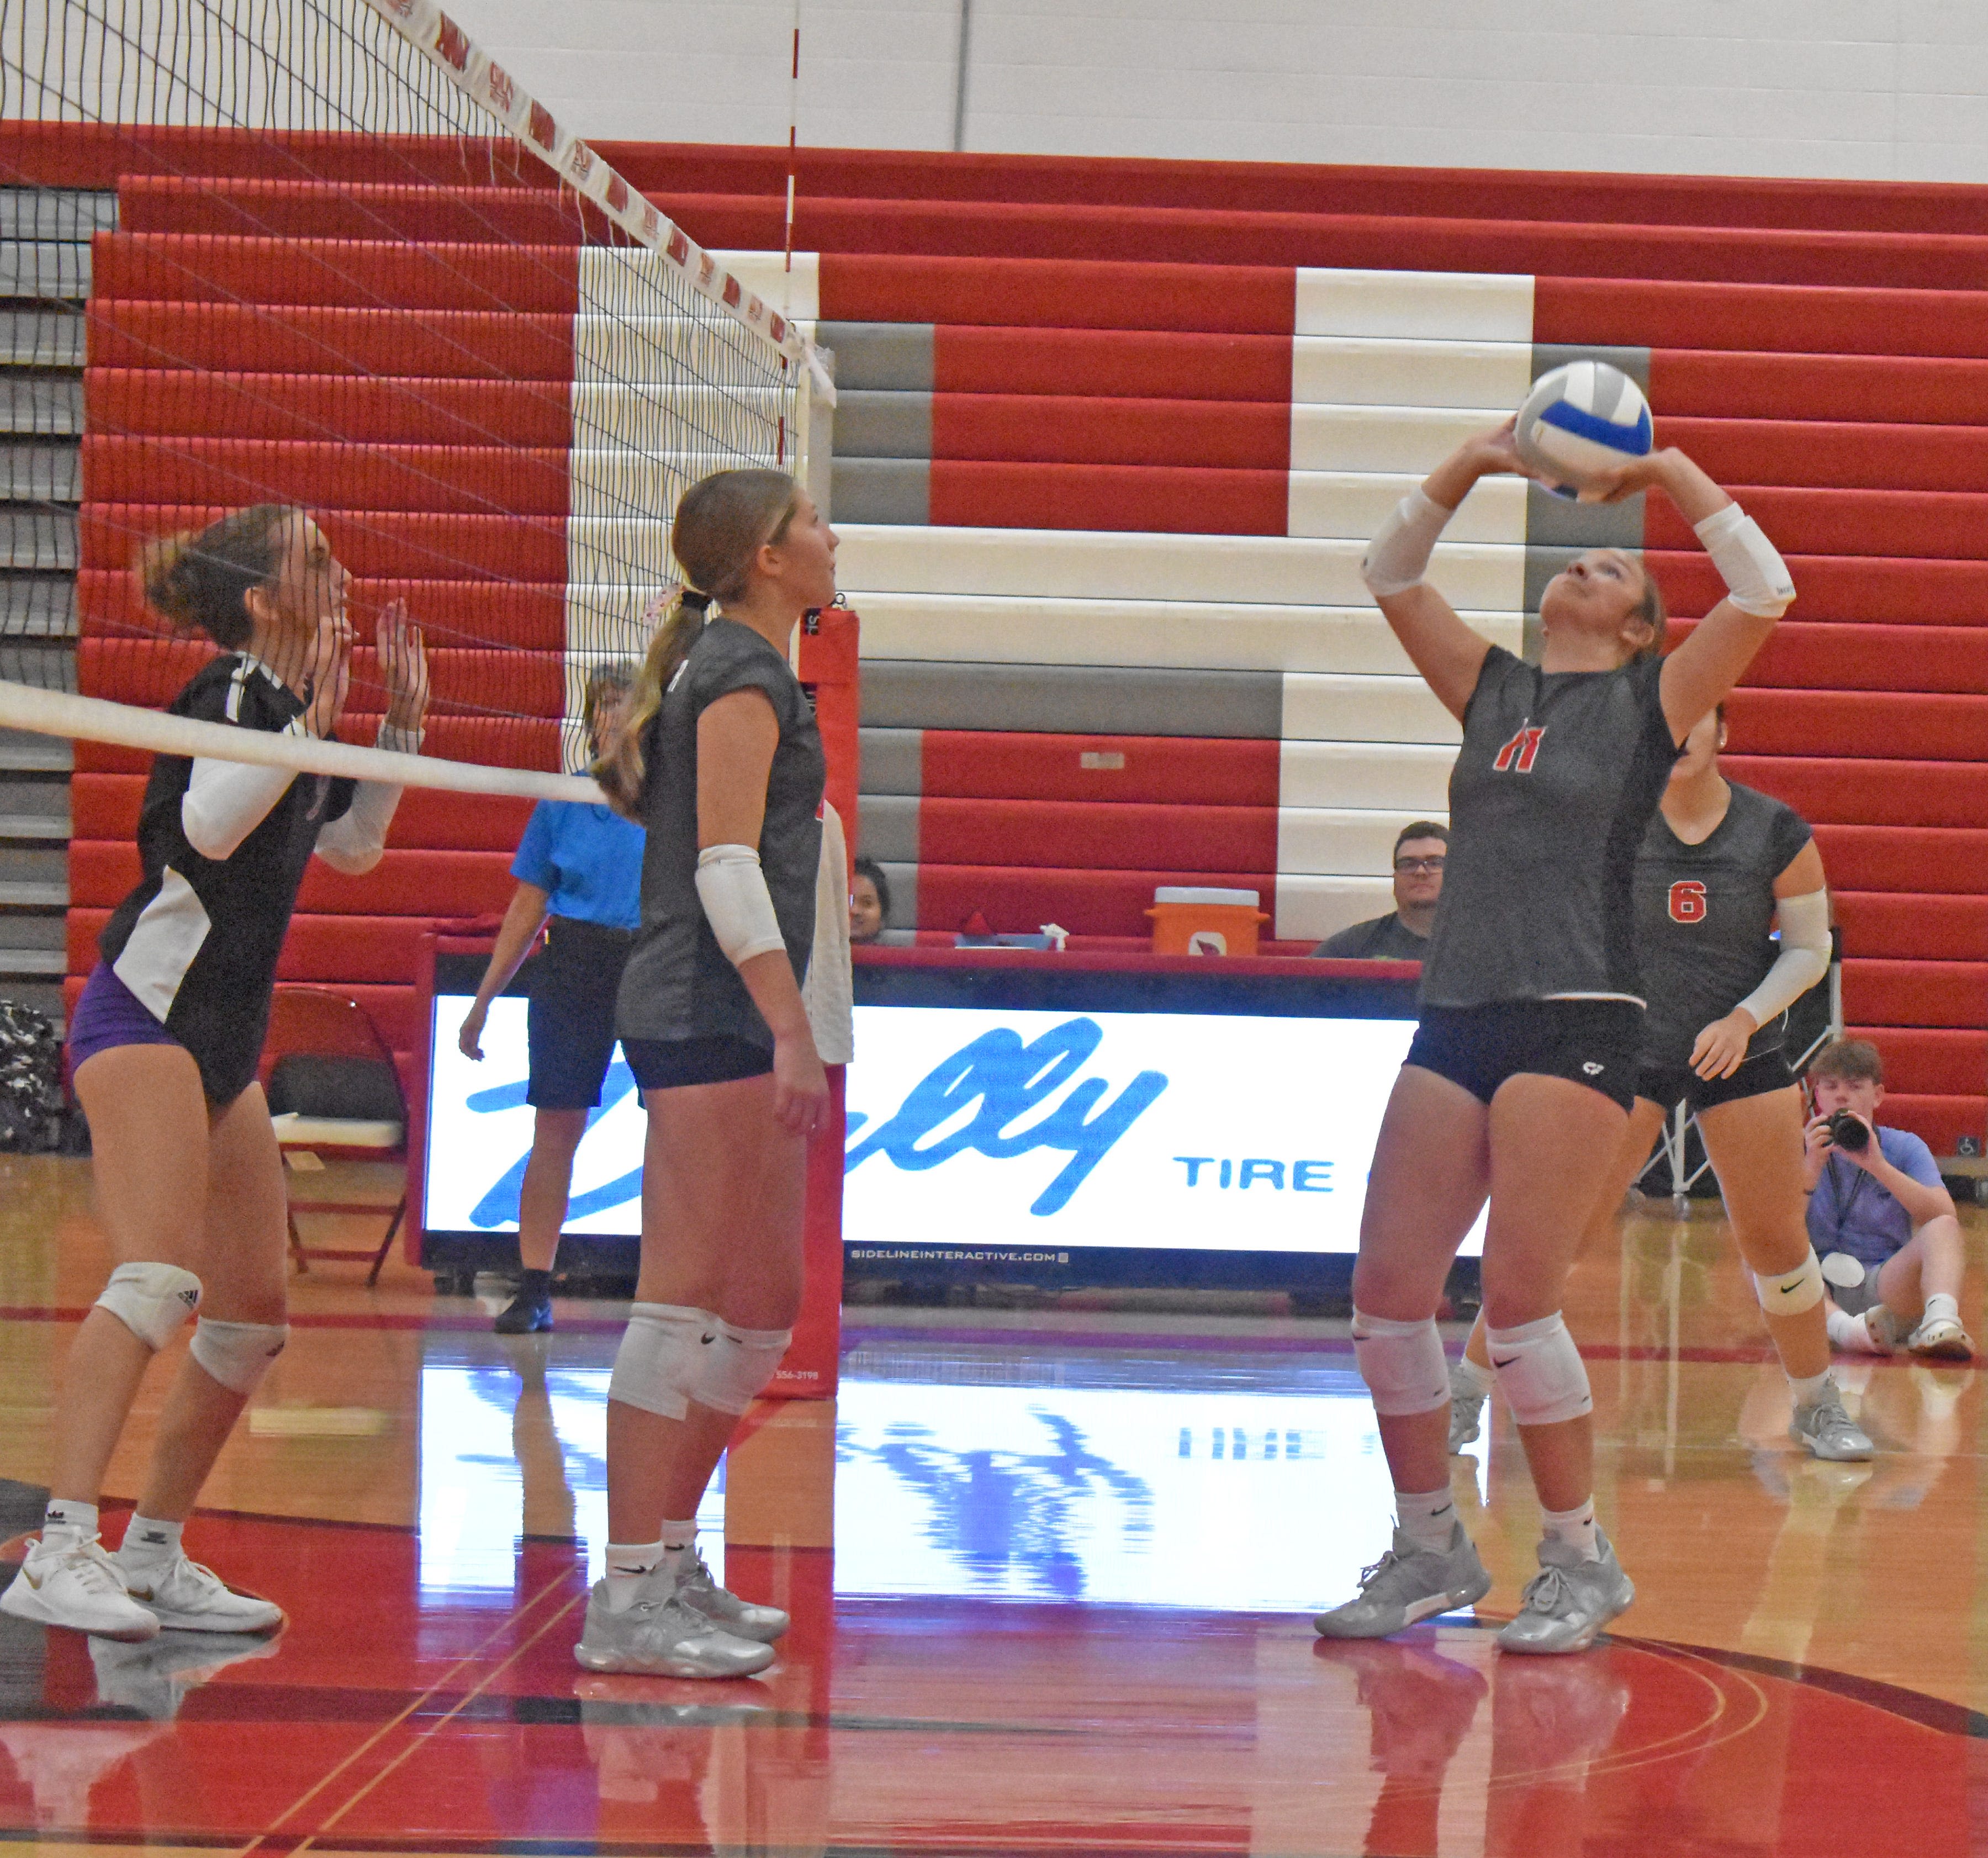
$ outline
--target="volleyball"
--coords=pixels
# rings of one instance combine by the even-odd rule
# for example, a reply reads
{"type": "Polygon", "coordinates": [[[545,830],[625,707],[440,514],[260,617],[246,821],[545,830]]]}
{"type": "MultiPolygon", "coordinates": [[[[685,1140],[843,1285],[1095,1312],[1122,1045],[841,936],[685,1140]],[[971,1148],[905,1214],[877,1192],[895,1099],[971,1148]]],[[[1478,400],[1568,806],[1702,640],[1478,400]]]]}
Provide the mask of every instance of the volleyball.
{"type": "Polygon", "coordinates": [[[1557,495],[1577,498],[1603,474],[1652,449],[1652,415],[1637,382],[1611,364],[1583,359],[1554,368],[1537,380],[1517,415],[1514,440],[1522,461],[1546,478],[1557,495]]]}

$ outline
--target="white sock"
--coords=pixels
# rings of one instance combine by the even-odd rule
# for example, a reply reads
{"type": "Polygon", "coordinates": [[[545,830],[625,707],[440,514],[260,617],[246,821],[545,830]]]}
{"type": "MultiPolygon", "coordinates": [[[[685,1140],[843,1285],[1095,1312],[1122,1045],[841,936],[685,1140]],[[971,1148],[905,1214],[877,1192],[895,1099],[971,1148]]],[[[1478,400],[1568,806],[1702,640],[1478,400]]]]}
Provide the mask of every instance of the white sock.
{"type": "Polygon", "coordinates": [[[1809,1377],[1788,1376],[1795,1406],[1799,1409],[1812,1406],[1834,1389],[1831,1370],[1825,1369],[1821,1373],[1809,1377]]]}
{"type": "Polygon", "coordinates": [[[1479,1364],[1466,1353],[1459,1360],[1452,1372],[1452,1389],[1480,1396],[1489,1396],[1495,1386],[1495,1376],[1492,1370],[1479,1364]]]}
{"type": "Polygon", "coordinates": [[[667,1557],[669,1548],[663,1541],[641,1545],[607,1545],[604,1558],[605,1599],[608,1612],[617,1613],[626,1611],[633,1603],[644,1580],[667,1557]]]}
{"type": "Polygon", "coordinates": [[[120,1560],[143,1563],[177,1560],[182,1552],[181,1540],[184,1523],[155,1520],[135,1512],[130,1520],[117,1553],[120,1560]]]}
{"type": "Polygon", "coordinates": [[[1959,1323],[1957,1298],[1949,1293],[1937,1293],[1926,1298],[1922,1323],[1929,1323],[1942,1318],[1959,1323]]]}
{"type": "Polygon", "coordinates": [[[1543,1511],[1543,1518],[1546,1537],[1577,1548],[1585,1559],[1598,1561],[1601,1553],[1594,1500],[1591,1497],[1581,1505],[1566,1511],[1543,1511]]]}
{"type": "Polygon", "coordinates": [[[697,1534],[697,1525],[695,1518],[681,1521],[664,1520],[660,1525],[660,1539],[679,1565],[685,1558],[685,1552],[694,1547],[697,1534]]]}
{"type": "Polygon", "coordinates": [[[1395,1492],[1399,1530],[1418,1549],[1435,1552],[1445,1552],[1449,1548],[1458,1520],[1452,1492],[1447,1487],[1429,1493],[1395,1492]]]}
{"type": "Polygon", "coordinates": [[[1826,1328],[1831,1343],[1837,1347],[1863,1353],[1875,1354],[1884,1352],[1871,1339],[1862,1315],[1852,1316],[1832,1306],[1826,1315],[1826,1328]]]}
{"type": "Polygon", "coordinates": [[[60,1552],[79,1547],[98,1534],[99,1511],[97,1505],[52,1498],[47,1504],[40,1533],[42,1548],[49,1552],[60,1552]]]}

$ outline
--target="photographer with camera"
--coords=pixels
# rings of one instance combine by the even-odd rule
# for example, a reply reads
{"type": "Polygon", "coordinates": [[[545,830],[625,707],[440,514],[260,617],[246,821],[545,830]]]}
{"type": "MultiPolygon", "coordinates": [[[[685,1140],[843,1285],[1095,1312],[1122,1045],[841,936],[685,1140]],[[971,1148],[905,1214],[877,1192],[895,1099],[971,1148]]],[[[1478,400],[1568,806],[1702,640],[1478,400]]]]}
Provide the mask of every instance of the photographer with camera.
{"type": "Polygon", "coordinates": [[[1878,1125],[1876,1112],[1884,1095],[1882,1062],[1874,1045],[1847,1037],[1829,1044],[1807,1071],[1814,1112],[1805,1130],[1809,1232],[1832,1295],[1827,1319],[1831,1340],[1841,1349],[1885,1355],[1902,1347],[1923,1358],[1970,1361],[1974,1349],[1958,1317],[1965,1257],[1957,1215],[1927,1144],[1913,1133],[1878,1125]]]}

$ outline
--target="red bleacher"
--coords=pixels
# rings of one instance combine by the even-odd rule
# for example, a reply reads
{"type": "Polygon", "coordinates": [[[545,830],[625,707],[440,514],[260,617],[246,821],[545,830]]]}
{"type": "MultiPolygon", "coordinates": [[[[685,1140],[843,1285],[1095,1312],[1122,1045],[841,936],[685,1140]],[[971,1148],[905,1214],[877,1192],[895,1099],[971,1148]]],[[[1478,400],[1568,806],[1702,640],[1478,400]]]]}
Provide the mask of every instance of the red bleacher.
{"type": "MultiPolygon", "coordinates": [[[[1979,469],[1988,416],[1988,211],[1976,189],[823,152],[802,157],[797,244],[820,252],[820,314],[838,321],[933,323],[932,523],[1280,536],[1286,530],[1294,266],[1533,272],[1535,341],[1647,347],[1660,429],[1733,483],[1790,556],[1801,600],[1732,706],[1733,770],[1814,819],[1845,932],[1848,1014],[1885,1047],[1902,1115],[1944,1150],[1983,1129],[1988,1034],[1988,501],[1979,469]]],[[[235,150],[215,149],[244,178],[224,188],[137,174],[122,182],[123,230],[96,243],[80,591],[85,688],[153,698],[114,641],[137,618],[124,569],[135,537],[187,524],[272,473],[316,506],[367,607],[404,592],[426,618],[545,655],[549,679],[562,637],[576,223],[540,185],[484,186],[460,150],[433,152],[440,188],[350,188],[336,203],[235,150]]],[[[919,895],[925,922],[1057,920],[1084,934],[1138,936],[1156,881],[1276,886],[1277,743],[1174,739],[1128,759],[1129,774],[1064,778],[1075,738],[935,729],[925,736],[919,895]]],[[[402,966],[417,924],[501,908],[520,806],[408,797],[387,861],[366,880],[313,876],[285,957],[288,976],[353,983],[403,1048],[411,1037],[402,966]]],[[[710,247],[779,245],[785,152],[621,146],[602,151],[710,247]]],[[[128,838],[143,759],[84,749],[76,784],[71,968],[132,875],[128,838]]],[[[1686,621],[1716,598],[1717,582],[1682,524],[1653,509],[1648,557],[1686,621]]],[[[114,137],[37,130],[45,178],[71,185],[117,178],[114,137]]],[[[550,728],[512,752],[552,766],[550,728]]],[[[449,670],[474,692],[474,653],[449,670]]]]}

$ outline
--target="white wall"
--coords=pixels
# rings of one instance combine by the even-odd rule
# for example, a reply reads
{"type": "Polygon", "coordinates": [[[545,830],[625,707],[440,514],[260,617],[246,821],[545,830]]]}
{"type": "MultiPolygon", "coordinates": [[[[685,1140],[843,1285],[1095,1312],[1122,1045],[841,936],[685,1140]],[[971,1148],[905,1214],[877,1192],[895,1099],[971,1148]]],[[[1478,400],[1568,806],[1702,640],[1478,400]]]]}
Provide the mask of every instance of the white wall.
{"type": "MultiPolygon", "coordinates": [[[[973,0],[965,146],[1013,152],[1988,181],[1988,4],[1983,0],[973,0]]],[[[583,134],[596,137],[772,144],[786,140],[792,0],[454,0],[457,18],[583,134]]],[[[800,138],[816,145],[938,148],[952,147],[962,0],[803,0],[800,138]]]]}

